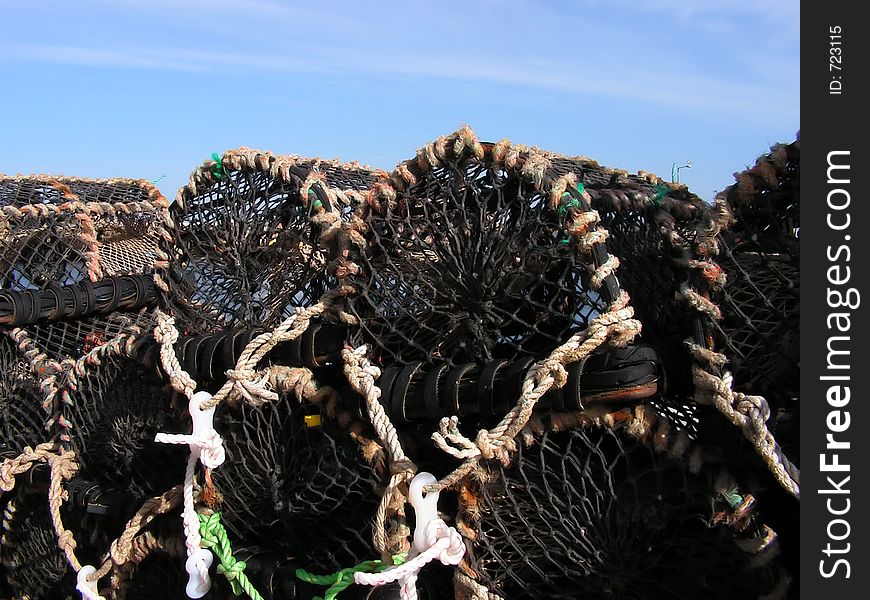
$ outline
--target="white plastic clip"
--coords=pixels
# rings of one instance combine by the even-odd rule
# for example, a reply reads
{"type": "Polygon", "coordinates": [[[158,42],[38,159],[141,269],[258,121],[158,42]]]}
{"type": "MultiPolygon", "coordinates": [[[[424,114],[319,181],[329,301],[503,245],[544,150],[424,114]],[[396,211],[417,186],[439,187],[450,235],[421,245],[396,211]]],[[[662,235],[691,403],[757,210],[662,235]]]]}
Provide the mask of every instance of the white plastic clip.
{"type": "Polygon", "coordinates": [[[188,583],[185,590],[189,598],[195,599],[203,597],[211,589],[211,582],[207,575],[207,571],[211,566],[213,562],[213,554],[207,549],[201,548],[191,553],[184,565],[189,576],[188,583]],[[206,575],[204,578],[200,573],[201,564],[202,562],[202,568],[206,575]]]}
{"type": "Polygon", "coordinates": [[[96,567],[89,565],[85,565],[77,572],[77,583],[76,588],[85,600],[105,600],[104,597],[99,594],[97,586],[97,581],[89,581],[88,578],[96,572],[96,567]]]}
{"type": "Polygon", "coordinates": [[[415,528],[412,546],[412,553],[416,555],[428,549],[429,545],[426,538],[427,527],[431,521],[439,519],[437,505],[440,493],[436,491],[423,494],[425,486],[438,481],[430,472],[419,472],[412,480],[409,486],[409,501],[415,511],[415,528]]]}
{"type": "MultiPolygon", "coordinates": [[[[194,438],[201,439],[205,438],[207,434],[213,430],[213,420],[216,407],[212,407],[202,411],[200,407],[203,402],[211,401],[212,395],[204,391],[198,391],[192,397],[189,406],[189,411],[193,426],[192,435],[194,438]]],[[[193,443],[189,445],[191,453],[199,460],[201,451],[201,445],[193,443]]]]}

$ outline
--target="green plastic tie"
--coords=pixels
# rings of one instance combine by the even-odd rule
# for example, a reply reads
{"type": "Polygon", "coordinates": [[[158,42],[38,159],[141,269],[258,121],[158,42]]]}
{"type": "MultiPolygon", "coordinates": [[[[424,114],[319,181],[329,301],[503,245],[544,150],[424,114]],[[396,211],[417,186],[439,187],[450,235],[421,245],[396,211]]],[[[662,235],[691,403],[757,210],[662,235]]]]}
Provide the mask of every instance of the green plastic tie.
{"type": "Polygon", "coordinates": [[[211,159],[215,161],[215,165],[212,166],[211,172],[214,178],[218,180],[222,179],[224,173],[224,169],[221,156],[215,152],[211,154],[211,159]]]}
{"type": "Polygon", "coordinates": [[[200,525],[201,546],[210,549],[218,558],[220,562],[217,568],[217,572],[224,575],[229,582],[234,595],[240,595],[243,591],[253,600],[263,600],[263,598],[256,590],[248,579],[244,572],[246,566],[245,562],[235,559],[232,555],[231,547],[224,527],[221,521],[219,512],[215,512],[209,516],[198,514],[200,525]]]}
{"type": "Polygon", "coordinates": [[[404,563],[407,557],[407,553],[403,553],[392,556],[393,565],[384,565],[380,559],[365,561],[353,567],[346,568],[329,575],[317,575],[300,568],[294,572],[297,578],[308,583],[321,586],[329,586],[322,597],[315,597],[314,600],[334,600],[338,594],[354,584],[354,574],[358,572],[371,573],[379,572],[404,563]]]}
{"type": "Polygon", "coordinates": [[[729,505],[733,508],[737,508],[744,500],[743,496],[742,496],[736,491],[730,491],[725,494],[725,498],[729,505]]]}
{"type": "Polygon", "coordinates": [[[655,189],[655,194],[652,200],[654,206],[658,207],[662,207],[663,198],[669,193],[669,189],[666,185],[659,184],[655,189]]]}

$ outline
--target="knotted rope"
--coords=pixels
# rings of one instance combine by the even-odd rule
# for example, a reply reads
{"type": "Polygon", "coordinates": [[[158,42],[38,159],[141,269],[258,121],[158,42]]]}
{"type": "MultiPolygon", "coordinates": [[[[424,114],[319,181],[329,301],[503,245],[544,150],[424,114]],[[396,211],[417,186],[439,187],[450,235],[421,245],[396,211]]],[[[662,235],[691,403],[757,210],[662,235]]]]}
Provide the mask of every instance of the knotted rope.
{"type": "Polygon", "coordinates": [[[495,457],[506,458],[514,443],[514,439],[527,423],[538,400],[554,386],[561,387],[568,381],[565,365],[581,360],[608,341],[617,346],[628,344],[641,330],[641,323],[633,318],[633,309],[628,304],[628,296],[624,291],[608,311],[593,319],[585,330],[574,335],[564,344],[555,349],[548,358],[533,365],[525,377],[519,401],[492,430],[481,429],[473,442],[458,431],[457,417],[441,419],[438,431],[432,434],[432,439],[438,448],[465,462],[436,484],[428,486],[427,491],[439,491],[454,485],[475,469],[480,458],[489,459],[495,457]]]}
{"type": "Polygon", "coordinates": [[[200,532],[203,547],[212,550],[218,558],[220,563],[217,568],[217,572],[224,575],[229,582],[234,595],[238,595],[243,591],[253,600],[263,600],[263,598],[257,591],[244,573],[246,565],[244,561],[237,560],[232,555],[232,550],[223,525],[220,521],[220,512],[215,512],[210,515],[199,514],[200,532]]]}
{"type": "Polygon", "coordinates": [[[700,365],[720,366],[725,364],[726,357],[689,341],[687,344],[697,362],[693,367],[694,382],[697,389],[695,399],[699,404],[712,405],[732,423],[740,429],[746,439],[750,441],[780,485],[795,497],[800,498],[800,471],[784,454],[766,424],[770,416],[770,409],[765,399],[761,396],[743,394],[732,389],[733,376],[727,371],[721,376],[716,376],[700,365]]]}
{"type": "Polygon", "coordinates": [[[374,382],[381,374],[380,369],[370,363],[366,355],[367,349],[365,345],[355,349],[346,349],[341,352],[345,365],[344,370],[347,378],[351,385],[365,400],[369,418],[380,440],[387,450],[389,456],[391,476],[376,513],[373,535],[373,543],[376,550],[384,557],[398,553],[402,549],[388,548],[386,529],[387,510],[391,506],[404,506],[406,496],[400,489],[401,485],[408,482],[416,472],[416,467],[406,456],[400,442],[396,431],[379,400],[382,391],[374,382]]]}
{"type": "Polygon", "coordinates": [[[417,600],[416,583],[419,571],[427,564],[436,559],[445,565],[458,565],[461,561],[465,554],[466,548],[461,536],[455,528],[448,526],[442,519],[434,519],[428,523],[425,532],[425,541],[426,549],[402,564],[376,573],[357,572],[354,576],[354,581],[358,584],[364,585],[379,586],[398,581],[400,582],[400,595],[403,600],[417,600]]]}
{"type": "Polygon", "coordinates": [[[278,344],[296,339],[305,332],[313,318],[333,309],[337,299],[345,295],[347,290],[340,287],[325,293],[317,303],[307,308],[297,307],[294,313],[287,318],[272,331],[263,333],[249,342],[240,356],[235,367],[226,372],[227,381],[213,397],[200,407],[204,410],[213,407],[225,399],[231,400],[240,397],[254,406],[278,400],[278,395],[274,390],[274,378],[268,369],[257,371],[256,369],[261,360],[278,344]]]}

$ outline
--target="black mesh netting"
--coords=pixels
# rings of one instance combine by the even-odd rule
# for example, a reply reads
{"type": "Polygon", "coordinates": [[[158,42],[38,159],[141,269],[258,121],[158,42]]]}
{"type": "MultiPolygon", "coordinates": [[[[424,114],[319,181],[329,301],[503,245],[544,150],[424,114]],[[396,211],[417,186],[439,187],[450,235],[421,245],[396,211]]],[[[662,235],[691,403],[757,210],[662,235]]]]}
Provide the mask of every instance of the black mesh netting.
{"type": "Polygon", "coordinates": [[[523,355],[544,356],[586,325],[607,303],[587,286],[590,274],[564,226],[569,211],[551,208],[548,196],[518,172],[462,155],[449,163],[420,175],[416,184],[368,216],[367,248],[360,258],[361,273],[347,278],[360,292],[349,299],[349,310],[362,321],[355,343],[370,342],[381,365],[408,364],[417,361],[459,364],[523,355]]]}
{"type": "Polygon", "coordinates": [[[4,494],[0,553],[2,564],[0,568],[0,596],[12,598],[30,597],[34,600],[49,600],[71,599],[75,597],[75,574],[70,570],[65,557],[58,547],[57,540],[48,512],[48,504],[44,493],[30,493],[25,489],[16,489],[15,494],[4,494]]]}
{"type": "Polygon", "coordinates": [[[316,407],[300,407],[296,397],[284,395],[278,402],[255,408],[244,406],[239,410],[221,407],[215,425],[223,436],[227,457],[225,463],[213,473],[214,483],[224,498],[221,508],[227,527],[240,542],[257,545],[294,556],[302,567],[328,572],[371,558],[370,537],[370,522],[379,498],[377,490],[381,479],[364,460],[356,442],[344,431],[325,418],[321,426],[308,426],[305,412],[313,409],[312,417],[320,414],[316,407]]]}
{"type": "Polygon", "coordinates": [[[50,284],[69,285],[87,278],[87,260],[89,249],[82,237],[81,225],[72,212],[65,212],[45,217],[37,213],[27,213],[14,220],[14,227],[7,231],[3,230],[6,221],[0,227],[0,234],[3,238],[0,248],[0,288],[16,291],[45,287],[50,284]]]}
{"type": "Polygon", "coordinates": [[[768,569],[754,569],[750,563],[752,557],[737,547],[730,528],[710,525],[713,516],[712,483],[706,477],[691,475],[682,463],[673,462],[637,442],[629,441],[610,430],[579,430],[546,434],[533,446],[521,449],[509,468],[492,462],[493,479],[472,493],[473,510],[480,512],[471,566],[481,583],[504,598],[751,598],[769,592],[775,582],[768,569]]]}
{"type": "Polygon", "coordinates": [[[3,459],[17,456],[25,446],[33,447],[46,440],[49,434],[44,430],[45,414],[42,408],[42,398],[39,388],[39,383],[34,377],[29,364],[17,349],[12,341],[0,333],[0,455],[3,459]]]}
{"type": "Polygon", "coordinates": [[[69,435],[84,477],[106,486],[117,488],[142,499],[162,493],[177,483],[184,474],[186,455],[178,447],[154,442],[155,435],[160,432],[187,432],[189,420],[172,400],[172,392],[158,375],[123,355],[102,359],[99,365],[90,365],[69,392],[69,401],[63,408],[65,417],[70,424],[69,435]]]}
{"type": "Polygon", "coordinates": [[[173,236],[178,256],[166,302],[168,308],[179,322],[182,333],[213,333],[228,327],[275,326],[288,316],[293,307],[312,305],[330,288],[330,278],[326,275],[327,257],[319,245],[320,228],[311,222],[314,203],[300,199],[301,177],[290,176],[288,180],[258,170],[229,170],[196,195],[187,193],[182,203],[173,204],[173,216],[176,226],[173,236]]]}
{"type": "Polygon", "coordinates": [[[69,358],[75,360],[119,336],[147,331],[152,326],[152,315],[149,309],[145,308],[138,311],[117,311],[109,314],[36,323],[25,327],[27,336],[34,346],[50,360],[59,362],[69,358]]]}
{"type": "Polygon", "coordinates": [[[772,423],[775,434],[790,458],[797,463],[799,459],[798,439],[800,354],[799,350],[800,292],[799,214],[800,210],[800,141],[775,146],[758,160],[755,166],[737,175],[737,183],[720,195],[720,201],[727,202],[735,222],[719,235],[720,251],[718,260],[728,277],[727,284],[718,301],[723,313],[723,320],[715,325],[716,341],[729,360],[728,368],[733,372],[735,389],[764,396],[769,402],[774,418],[772,423]]]}

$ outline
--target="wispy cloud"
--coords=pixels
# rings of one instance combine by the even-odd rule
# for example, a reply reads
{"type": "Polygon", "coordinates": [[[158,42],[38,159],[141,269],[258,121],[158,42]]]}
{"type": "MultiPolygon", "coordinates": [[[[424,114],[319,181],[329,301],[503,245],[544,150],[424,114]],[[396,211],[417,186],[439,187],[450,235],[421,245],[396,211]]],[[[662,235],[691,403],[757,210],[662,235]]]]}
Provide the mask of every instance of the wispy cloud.
{"type": "Polygon", "coordinates": [[[103,68],[146,69],[208,73],[237,73],[246,71],[313,74],[327,76],[355,75],[381,79],[408,79],[429,78],[520,87],[580,96],[613,97],[683,108],[726,112],[741,111],[765,102],[784,102],[787,98],[779,90],[762,85],[682,74],[678,81],[645,70],[622,67],[585,65],[579,74],[574,64],[556,61],[517,60],[465,56],[460,53],[443,53],[439,56],[423,55],[411,52],[399,57],[377,52],[348,52],[342,48],[310,45],[292,54],[268,52],[220,52],[179,47],[99,46],[8,44],[0,47],[0,55],[15,60],[103,68]]]}

